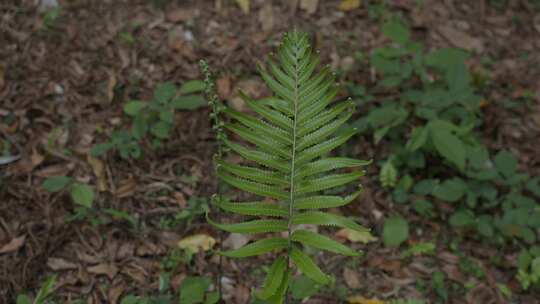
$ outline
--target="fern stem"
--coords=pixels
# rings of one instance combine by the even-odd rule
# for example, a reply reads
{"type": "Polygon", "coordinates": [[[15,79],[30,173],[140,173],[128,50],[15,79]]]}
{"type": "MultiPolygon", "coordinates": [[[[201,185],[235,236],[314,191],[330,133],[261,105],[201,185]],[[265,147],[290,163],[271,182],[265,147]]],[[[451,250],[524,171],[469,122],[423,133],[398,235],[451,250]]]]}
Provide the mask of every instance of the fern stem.
{"type": "MultiPolygon", "coordinates": [[[[212,110],[211,116],[212,120],[213,128],[216,133],[217,151],[214,157],[214,164],[223,158],[224,149],[223,148],[223,142],[224,134],[220,117],[220,113],[223,109],[223,107],[220,103],[215,88],[215,83],[207,62],[203,60],[200,61],[200,66],[204,76],[205,90],[205,95],[212,110]]],[[[223,255],[219,255],[218,275],[216,284],[220,298],[222,295],[223,259],[223,255]]],[[[222,188],[219,182],[216,182],[215,193],[215,198],[221,202],[222,197],[222,188]]],[[[223,232],[218,231],[219,252],[223,252],[223,232]]],[[[218,220],[221,220],[221,208],[215,208],[216,215],[218,220]]],[[[213,166],[218,170],[217,169],[217,165],[213,166]]]]}
{"type": "MultiPolygon", "coordinates": [[[[298,79],[299,75],[298,66],[298,47],[296,44],[295,48],[294,59],[295,76],[294,83],[294,95],[293,102],[294,106],[293,121],[293,129],[292,127],[293,136],[291,161],[291,165],[290,184],[289,189],[290,193],[289,200],[288,224],[287,226],[288,232],[287,239],[288,243],[287,250],[287,269],[286,273],[288,273],[290,268],[290,259],[292,248],[292,241],[291,237],[292,231],[292,221],[294,209],[293,207],[295,198],[294,194],[295,188],[294,178],[295,174],[295,166],[296,144],[297,137],[296,133],[297,125],[298,103],[299,105],[298,96],[298,79]]],[[[287,291],[285,297],[285,304],[288,304],[289,300],[289,290],[287,287],[287,291]]],[[[296,34],[296,31],[293,32],[296,34]]]]}

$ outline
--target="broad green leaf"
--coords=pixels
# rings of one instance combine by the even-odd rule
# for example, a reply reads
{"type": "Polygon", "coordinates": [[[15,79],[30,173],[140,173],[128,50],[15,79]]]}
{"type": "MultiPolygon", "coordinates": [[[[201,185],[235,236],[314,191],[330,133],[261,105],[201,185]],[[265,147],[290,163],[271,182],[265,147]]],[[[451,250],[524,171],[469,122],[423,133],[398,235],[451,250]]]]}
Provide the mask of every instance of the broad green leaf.
{"type": "Polygon", "coordinates": [[[90,152],[91,156],[92,156],[96,157],[104,154],[114,147],[115,146],[111,143],[107,142],[108,143],[103,143],[94,145],[91,149],[90,152]]]}
{"type": "Polygon", "coordinates": [[[154,100],[161,104],[166,104],[176,95],[177,89],[175,85],[170,82],[166,82],[161,84],[157,85],[154,91],[154,100]]]}
{"type": "Polygon", "coordinates": [[[32,304],[32,301],[30,297],[26,295],[18,295],[16,300],[16,304],[32,304]]]}
{"type": "Polygon", "coordinates": [[[430,66],[441,68],[446,68],[446,67],[462,63],[469,57],[468,53],[462,50],[454,48],[443,48],[435,51],[427,55],[425,59],[425,63],[430,66]]]}
{"type": "Polygon", "coordinates": [[[387,37],[398,43],[403,44],[404,44],[409,40],[410,34],[409,30],[406,26],[399,22],[394,20],[387,22],[383,25],[382,30],[383,34],[387,37]]]}
{"type": "Polygon", "coordinates": [[[54,177],[50,177],[45,180],[42,184],[42,186],[46,191],[51,192],[58,192],[64,189],[68,184],[72,182],[72,178],[65,176],[56,176],[54,177]]]}
{"type": "Polygon", "coordinates": [[[127,103],[126,103],[123,108],[124,112],[128,115],[133,116],[137,115],[140,111],[146,107],[147,107],[148,103],[143,101],[131,101],[127,103]]]}
{"type": "Polygon", "coordinates": [[[140,140],[144,138],[148,131],[149,127],[148,122],[146,118],[146,113],[142,112],[136,113],[133,123],[131,132],[134,138],[138,140],[140,140]]]}
{"type": "Polygon", "coordinates": [[[278,257],[274,262],[270,268],[268,272],[264,281],[262,289],[257,295],[260,299],[267,299],[274,295],[278,290],[282,283],[286,274],[286,259],[283,257],[278,257]]]}
{"type": "Polygon", "coordinates": [[[204,277],[195,277],[187,276],[182,282],[180,288],[180,304],[196,304],[203,303],[205,296],[206,291],[211,283],[211,279],[204,277]]]}
{"type": "Polygon", "coordinates": [[[472,225],[475,223],[475,216],[471,211],[467,210],[458,210],[450,217],[449,221],[452,226],[457,227],[464,227],[472,225]]]}
{"type": "Polygon", "coordinates": [[[171,103],[171,104],[174,109],[185,110],[194,110],[207,105],[206,101],[202,96],[198,95],[182,95],[182,96],[175,97],[171,103]]]}
{"type": "Polygon", "coordinates": [[[460,139],[455,135],[446,130],[432,127],[430,128],[431,138],[435,147],[439,153],[441,155],[449,161],[455,165],[461,170],[465,169],[466,151],[465,146],[461,139],[460,139]]]}
{"type": "Polygon", "coordinates": [[[432,195],[439,199],[450,202],[455,202],[461,199],[465,195],[467,188],[467,186],[463,180],[459,178],[454,178],[445,181],[442,183],[434,187],[432,195]]]}
{"type": "Polygon", "coordinates": [[[307,255],[298,249],[293,247],[290,254],[290,258],[302,273],[311,279],[321,284],[327,285],[331,281],[328,275],[324,274],[322,271],[312,259],[307,255]]]}
{"type": "Polygon", "coordinates": [[[179,90],[179,93],[183,95],[197,92],[201,92],[205,90],[205,85],[204,81],[198,80],[191,80],[184,83],[183,83],[179,90]]]}
{"type": "Polygon", "coordinates": [[[383,239],[385,246],[398,246],[402,243],[408,238],[409,234],[409,228],[408,223],[403,217],[394,216],[385,220],[383,230],[383,239]]]}
{"type": "Polygon", "coordinates": [[[94,200],[94,195],[95,197],[94,191],[92,187],[86,184],[76,183],[74,183],[71,188],[71,192],[70,193],[72,198],[74,202],[87,208],[91,208],[94,200]]]}
{"type": "Polygon", "coordinates": [[[383,165],[380,171],[379,175],[379,179],[383,187],[393,187],[396,185],[397,181],[397,177],[398,173],[391,159],[388,159],[383,165]]]}
{"type": "Polygon", "coordinates": [[[526,189],[528,190],[538,198],[540,198],[540,177],[536,177],[528,181],[526,185],[526,189]]]}
{"type": "Polygon", "coordinates": [[[437,185],[438,181],[433,179],[424,179],[426,180],[421,180],[421,181],[414,185],[413,190],[414,193],[420,195],[426,195],[431,194],[433,190],[437,185]]]}
{"type": "Polygon", "coordinates": [[[428,128],[424,127],[418,127],[413,130],[413,131],[410,138],[407,143],[406,145],[406,149],[412,152],[413,152],[419,149],[424,146],[427,141],[429,133],[429,132],[428,128]]]}
{"type": "Polygon", "coordinates": [[[287,247],[288,243],[287,239],[279,237],[274,238],[268,238],[256,241],[252,243],[246,245],[238,249],[222,252],[221,254],[228,257],[239,258],[260,255],[271,251],[283,249],[287,247]]]}
{"type": "Polygon", "coordinates": [[[306,230],[295,230],[290,238],[294,241],[299,242],[305,245],[311,246],[316,248],[333,252],[349,256],[359,256],[359,253],[344,245],[323,235],[306,230]]]}
{"type": "Polygon", "coordinates": [[[293,298],[299,300],[303,300],[315,295],[320,291],[320,285],[306,276],[302,275],[291,281],[290,288],[293,298]]]}
{"type": "Polygon", "coordinates": [[[169,137],[169,132],[171,128],[171,124],[168,123],[163,121],[159,121],[153,125],[152,126],[150,130],[153,135],[160,139],[165,139],[169,137]]]}
{"type": "Polygon", "coordinates": [[[496,168],[500,174],[506,178],[509,178],[516,174],[516,171],[518,163],[517,159],[515,158],[513,154],[507,151],[500,151],[494,158],[494,163],[496,168]]]}

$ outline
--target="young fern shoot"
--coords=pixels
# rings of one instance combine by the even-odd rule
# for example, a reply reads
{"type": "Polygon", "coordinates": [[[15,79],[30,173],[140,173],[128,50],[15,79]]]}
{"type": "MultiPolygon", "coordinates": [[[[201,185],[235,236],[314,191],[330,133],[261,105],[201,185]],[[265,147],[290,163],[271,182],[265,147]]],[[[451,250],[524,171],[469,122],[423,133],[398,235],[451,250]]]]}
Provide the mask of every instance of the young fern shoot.
{"type": "Polygon", "coordinates": [[[217,160],[217,174],[222,181],[236,188],[255,195],[262,199],[248,202],[232,202],[224,199],[214,200],[214,204],[224,211],[254,217],[246,221],[232,224],[218,223],[208,217],[208,222],[220,229],[234,233],[282,233],[275,236],[261,239],[234,250],[222,252],[222,256],[240,258],[259,255],[274,251],[282,252],[271,266],[258,296],[270,303],[283,303],[294,267],[316,282],[326,284],[331,282],[330,276],[326,275],[302,248],[307,246],[349,256],[358,256],[356,251],[326,236],[296,227],[302,224],[342,227],[362,232],[367,230],[350,218],[327,212],[323,209],[345,206],[355,200],[361,192],[361,185],[354,192],[344,195],[327,195],[324,191],[358,181],[365,172],[356,168],[366,165],[370,162],[343,157],[329,157],[329,153],[343,144],[357,132],[353,129],[342,130],[343,126],[353,113],[354,105],[350,100],[332,103],[338,91],[332,71],[327,66],[319,70],[319,57],[313,53],[307,34],[294,31],[285,35],[276,55],[269,58],[266,67],[259,65],[258,69],[261,76],[275,96],[254,100],[240,92],[244,101],[259,117],[253,116],[227,108],[221,111],[231,119],[223,127],[248,143],[242,145],[223,136],[223,145],[246,160],[242,165],[217,160]]]}

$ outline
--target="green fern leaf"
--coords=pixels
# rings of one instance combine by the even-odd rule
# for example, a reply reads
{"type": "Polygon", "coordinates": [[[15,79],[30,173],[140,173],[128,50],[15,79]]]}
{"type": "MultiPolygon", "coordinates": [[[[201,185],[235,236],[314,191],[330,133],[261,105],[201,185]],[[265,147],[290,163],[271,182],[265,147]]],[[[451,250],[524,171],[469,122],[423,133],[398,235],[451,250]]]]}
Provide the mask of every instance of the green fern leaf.
{"type": "Polygon", "coordinates": [[[271,238],[259,240],[252,243],[246,245],[238,249],[229,251],[223,252],[221,254],[228,257],[239,258],[259,255],[273,251],[286,248],[288,245],[287,239],[281,238],[271,238]]]}
{"type": "Polygon", "coordinates": [[[288,230],[288,223],[283,220],[254,220],[252,221],[233,224],[222,224],[212,221],[207,215],[207,220],[209,223],[222,230],[234,233],[254,234],[255,233],[280,232],[288,230]]]}
{"type": "Polygon", "coordinates": [[[317,192],[328,189],[333,188],[347,184],[355,180],[364,175],[364,171],[359,171],[350,173],[329,175],[316,179],[306,180],[300,183],[297,189],[296,194],[304,194],[308,193],[317,192]]]}
{"type": "Polygon", "coordinates": [[[338,207],[346,205],[351,202],[360,195],[362,191],[358,191],[344,198],[337,196],[310,196],[298,199],[294,204],[294,208],[298,210],[307,209],[321,209],[338,207]]]}
{"type": "Polygon", "coordinates": [[[286,273],[286,269],[287,263],[286,259],[283,257],[278,257],[274,262],[270,268],[264,281],[262,289],[257,295],[260,299],[267,299],[274,295],[278,290],[282,284],[281,284],[286,273]]]}
{"type": "Polygon", "coordinates": [[[320,234],[305,230],[297,230],[292,234],[291,239],[294,241],[320,249],[329,251],[341,254],[348,256],[357,256],[361,255],[350,248],[338,242],[320,234]]]}
{"type": "Polygon", "coordinates": [[[308,212],[298,213],[293,215],[292,219],[292,223],[297,225],[302,224],[310,224],[328,226],[333,226],[352,229],[353,230],[361,232],[365,232],[369,231],[369,230],[356,223],[356,222],[346,217],[341,216],[329,213],[317,211],[306,211],[308,212]]]}
{"type": "Polygon", "coordinates": [[[324,273],[310,257],[298,249],[294,247],[291,251],[290,256],[291,259],[303,274],[309,278],[321,284],[327,284],[331,282],[329,276],[324,273]]]}
{"type": "Polygon", "coordinates": [[[288,210],[284,207],[276,203],[260,202],[236,202],[216,201],[212,203],[218,207],[226,211],[238,214],[256,216],[286,217],[288,216],[288,210]]]}
{"type": "MultiPolygon", "coordinates": [[[[356,134],[356,130],[343,128],[354,112],[354,103],[350,100],[333,103],[339,89],[335,83],[335,75],[328,66],[318,70],[320,60],[318,55],[313,53],[307,35],[299,32],[287,33],[275,55],[268,59],[267,64],[258,64],[257,68],[263,80],[273,93],[271,97],[254,100],[241,91],[239,95],[257,117],[229,109],[221,110],[231,121],[217,126],[241,139],[242,143],[220,136],[224,146],[244,159],[239,165],[221,160],[217,161],[217,174],[221,180],[235,188],[254,195],[274,199],[276,203],[257,201],[239,202],[217,201],[214,205],[228,212],[255,217],[245,222],[230,224],[215,223],[208,217],[210,224],[226,231],[244,233],[288,232],[285,238],[272,237],[249,244],[239,249],[223,253],[227,256],[240,257],[255,255],[275,250],[287,250],[287,255],[302,272],[315,281],[325,284],[331,281],[297,245],[303,245],[351,256],[359,255],[355,251],[325,236],[301,230],[295,230],[295,225],[310,224],[348,228],[363,232],[368,230],[347,217],[314,210],[343,206],[352,202],[360,195],[361,191],[340,195],[323,195],[323,191],[356,183],[364,173],[359,167],[367,166],[370,162],[343,157],[332,157],[328,155],[356,134]],[[280,219],[269,219],[265,217],[277,217],[280,219]]],[[[264,285],[263,296],[270,303],[282,303],[292,271],[283,256],[273,264],[264,285]]]]}

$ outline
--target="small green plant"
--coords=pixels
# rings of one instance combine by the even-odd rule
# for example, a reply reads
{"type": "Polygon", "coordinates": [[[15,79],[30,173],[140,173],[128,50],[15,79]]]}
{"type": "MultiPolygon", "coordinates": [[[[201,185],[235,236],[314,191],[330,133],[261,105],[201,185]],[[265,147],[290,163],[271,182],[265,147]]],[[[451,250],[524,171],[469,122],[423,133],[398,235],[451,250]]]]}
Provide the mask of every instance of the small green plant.
{"type": "Polygon", "coordinates": [[[523,249],[519,256],[518,261],[518,272],[516,276],[521,285],[524,290],[528,290],[532,286],[540,287],[540,246],[534,246],[528,250],[523,249]]]}
{"type": "Polygon", "coordinates": [[[59,4],[58,6],[51,8],[50,8],[44,13],[41,28],[43,30],[50,30],[54,25],[57,21],[61,15],[63,11],[62,7],[59,4]]]}
{"type": "Polygon", "coordinates": [[[207,198],[202,197],[198,197],[192,196],[188,201],[188,206],[177,213],[171,217],[162,217],[160,220],[160,227],[166,229],[174,228],[181,224],[190,225],[193,220],[205,214],[209,207],[209,202],[207,198]]]}
{"type": "Polygon", "coordinates": [[[540,209],[533,196],[540,197],[539,178],[532,178],[518,171],[518,159],[511,153],[502,149],[492,156],[486,147],[482,145],[477,132],[482,124],[481,107],[483,98],[478,94],[474,79],[465,62],[469,54],[461,49],[447,48],[426,52],[421,44],[412,40],[410,30],[395,18],[389,17],[382,27],[383,34],[392,41],[391,45],[375,49],[369,57],[369,62],[378,73],[380,80],[374,89],[350,87],[352,94],[357,96],[357,102],[370,108],[368,115],[357,120],[354,124],[362,133],[372,134],[375,143],[384,142],[390,152],[386,159],[379,162],[381,166],[379,177],[381,184],[390,191],[395,202],[403,204],[409,202],[417,213],[426,217],[438,216],[434,202],[440,201],[452,204],[455,209],[448,218],[448,222],[458,230],[473,230],[490,242],[503,243],[517,239],[533,245],[538,239],[534,231],[540,227],[540,209]],[[374,95],[385,96],[382,100],[374,100],[374,95]]]}
{"type": "Polygon", "coordinates": [[[16,300],[16,304],[45,304],[47,299],[51,294],[53,290],[56,280],[57,275],[53,275],[44,282],[41,286],[33,301],[30,295],[23,294],[18,296],[16,300]]]}
{"type": "Polygon", "coordinates": [[[75,203],[85,208],[91,208],[94,200],[95,195],[93,188],[89,185],[75,181],[73,178],[65,176],[53,176],[55,177],[50,177],[44,180],[42,187],[47,191],[53,193],[62,191],[69,188],[70,195],[74,203],[75,203]]]}
{"type": "Polygon", "coordinates": [[[239,223],[217,223],[208,216],[208,221],[219,229],[234,233],[270,233],[285,232],[286,236],[273,236],[255,241],[238,249],[220,253],[226,257],[241,258],[259,255],[275,251],[285,252],[275,259],[268,271],[262,288],[256,295],[270,303],[282,303],[287,296],[293,272],[291,265],[295,265],[308,279],[325,286],[333,281],[331,277],[323,272],[303,248],[309,247],[352,256],[359,256],[358,252],[326,236],[299,228],[301,224],[343,227],[362,232],[367,230],[350,218],[326,212],[320,210],[347,205],[354,201],[362,189],[357,189],[344,197],[331,189],[357,181],[365,172],[354,169],[370,162],[342,157],[328,157],[329,153],[343,144],[357,132],[353,129],[342,128],[353,112],[354,106],[350,100],[337,103],[332,102],[338,91],[334,84],[334,75],[327,66],[317,73],[319,57],[312,53],[307,35],[296,31],[285,35],[275,58],[269,58],[267,67],[259,66],[259,73],[275,96],[255,101],[241,92],[242,99],[260,118],[255,117],[221,106],[216,108],[233,121],[222,126],[251,145],[243,145],[232,141],[223,133],[219,132],[218,136],[226,147],[243,158],[246,163],[236,164],[217,158],[217,173],[222,182],[259,197],[253,201],[234,202],[219,196],[214,196],[213,205],[229,212],[253,217],[254,219],[239,223]],[[331,172],[335,170],[342,170],[341,174],[331,172]]]}
{"type": "Polygon", "coordinates": [[[150,147],[154,149],[160,147],[163,140],[169,138],[170,133],[174,126],[174,116],[176,110],[193,110],[205,105],[206,103],[204,99],[201,95],[195,93],[201,92],[204,88],[204,83],[197,80],[185,82],[179,89],[174,84],[169,82],[158,85],[154,91],[153,99],[149,101],[134,100],[127,103],[123,106],[124,113],[132,119],[132,123],[131,130],[116,130],[111,134],[110,141],[95,145],[90,152],[94,156],[98,156],[106,153],[110,150],[117,150],[122,158],[139,158],[142,154],[142,149],[141,142],[146,139],[150,140],[150,147]]]}
{"type": "Polygon", "coordinates": [[[179,304],[213,304],[219,302],[219,295],[216,291],[212,292],[209,291],[211,284],[211,279],[204,277],[194,277],[190,276],[183,280],[180,288],[180,297],[179,304]]]}

